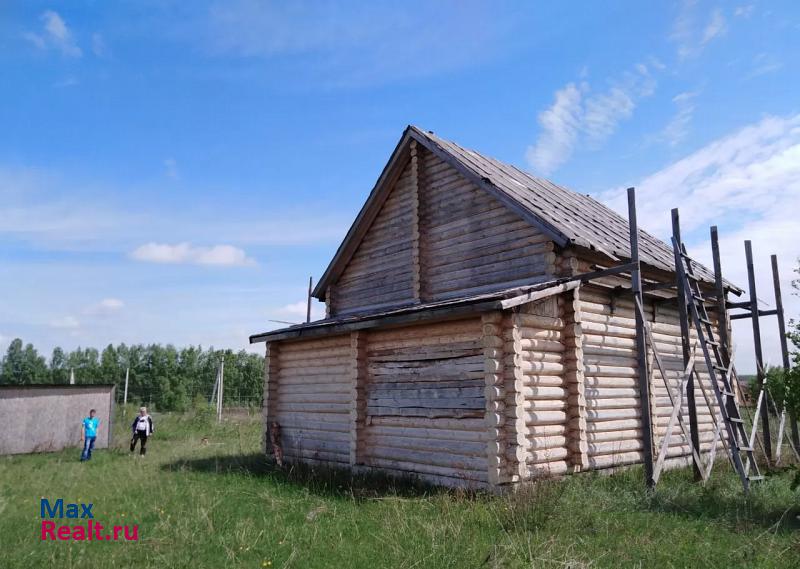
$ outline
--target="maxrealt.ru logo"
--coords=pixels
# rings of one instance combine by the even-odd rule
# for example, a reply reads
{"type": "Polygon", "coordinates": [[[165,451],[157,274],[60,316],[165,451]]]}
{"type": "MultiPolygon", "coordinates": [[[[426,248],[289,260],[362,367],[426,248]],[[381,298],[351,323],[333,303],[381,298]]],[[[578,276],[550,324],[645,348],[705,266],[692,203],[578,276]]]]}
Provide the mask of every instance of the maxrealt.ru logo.
{"type": "Polygon", "coordinates": [[[66,541],[103,541],[117,540],[138,541],[138,525],[128,526],[115,525],[107,527],[94,520],[93,503],[65,503],[61,497],[52,503],[47,498],[42,498],[40,504],[40,514],[42,519],[41,540],[66,541]],[[67,523],[57,524],[54,519],[65,520],[81,520],[81,524],[71,525],[67,523]]]}

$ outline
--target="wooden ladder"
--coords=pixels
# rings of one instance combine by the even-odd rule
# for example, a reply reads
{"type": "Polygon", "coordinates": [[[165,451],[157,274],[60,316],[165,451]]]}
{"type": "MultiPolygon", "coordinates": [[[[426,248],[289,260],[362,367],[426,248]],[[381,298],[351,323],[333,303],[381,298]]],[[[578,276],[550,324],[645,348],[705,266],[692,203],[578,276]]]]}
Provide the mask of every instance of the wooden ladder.
{"type": "Polygon", "coordinates": [[[699,279],[693,269],[694,262],[687,253],[684,245],[673,238],[677,277],[686,291],[687,315],[690,321],[695,327],[718,405],[719,414],[724,422],[727,434],[727,447],[731,462],[741,479],[745,492],[749,492],[750,482],[764,479],[759,473],[752,444],[748,437],[731,380],[733,376],[733,365],[726,366],[722,357],[721,346],[715,335],[706,307],[708,300],[703,297],[699,279]],[[747,466],[742,459],[742,453],[746,454],[747,466]],[[751,468],[754,474],[750,474],[751,468]]]}

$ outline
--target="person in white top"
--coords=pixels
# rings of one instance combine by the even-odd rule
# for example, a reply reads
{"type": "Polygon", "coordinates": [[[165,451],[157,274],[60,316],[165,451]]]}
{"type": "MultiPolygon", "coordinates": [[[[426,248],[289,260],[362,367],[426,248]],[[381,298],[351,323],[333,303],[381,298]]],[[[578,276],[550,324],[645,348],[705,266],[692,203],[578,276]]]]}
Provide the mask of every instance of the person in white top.
{"type": "Polygon", "coordinates": [[[141,407],[139,410],[139,414],[134,420],[132,426],[133,433],[130,445],[130,451],[134,452],[137,441],[140,441],[140,455],[143,456],[146,454],[146,444],[149,436],[151,436],[154,432],[154,427],[152,419],[147,413],[146,407],[141,407]]]}

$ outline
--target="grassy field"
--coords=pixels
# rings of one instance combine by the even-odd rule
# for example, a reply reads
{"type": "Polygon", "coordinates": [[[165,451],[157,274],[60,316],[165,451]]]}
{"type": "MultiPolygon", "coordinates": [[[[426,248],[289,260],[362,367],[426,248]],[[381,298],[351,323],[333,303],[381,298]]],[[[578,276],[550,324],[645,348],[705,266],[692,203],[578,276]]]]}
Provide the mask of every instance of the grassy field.
{"type": "Polygon", "coordinates": [[[367,477],[352,478],[336,472],[273,471],[259,455],[259,424],[246,418],[217,428],[196,415],[159,417],[158,432],[145,459],[128,456],[125,432],[117,433],[117,449],[98,451],[90,463],[80,464],[76,451],[0,458],[0,568],[170,568],[461,567],[800,567],[800,495],[790,489],[791,473],[774,474],[746,500],[733,474],[720,468],[707,486],[692,485],[688,471],[667,472],[654,495],[643,491],[639,469],[612,476],[584,475],[538,484],[523,492],[504,496],[472,495],[367,477]],[[92,503],[96,520],[104,524],[139,524],[139,542],[41,542],[40,497],[92,503]]]}

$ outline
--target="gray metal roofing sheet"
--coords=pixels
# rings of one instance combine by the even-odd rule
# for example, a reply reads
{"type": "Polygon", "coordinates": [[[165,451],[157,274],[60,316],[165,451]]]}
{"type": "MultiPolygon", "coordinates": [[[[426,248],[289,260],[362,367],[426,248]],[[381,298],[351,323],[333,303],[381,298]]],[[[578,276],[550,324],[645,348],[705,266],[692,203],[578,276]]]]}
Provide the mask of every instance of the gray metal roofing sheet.
{"type": "MultiPolygon", "coordinates": [[[[590,196],[578,193],[541,178],[536,177],[516,167],[465,148],[416,127],[411,127],[413,131],[441,149],[479,176],[548,224],[574,244],[601,252],[618,259],[630,259],[630,254],[628,221],[621,215],[590,196]]],[[[672,247],[640,228],[639,233],[640,260],[650,266],[674,273],[674,259],[672,247]]],[[[714,281],[713,272],[696,262],[695,269],[698,276],[710,282],[714,281]]]]}

